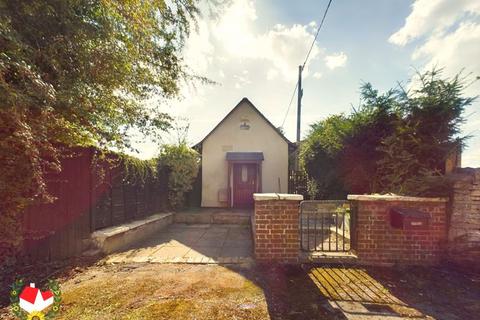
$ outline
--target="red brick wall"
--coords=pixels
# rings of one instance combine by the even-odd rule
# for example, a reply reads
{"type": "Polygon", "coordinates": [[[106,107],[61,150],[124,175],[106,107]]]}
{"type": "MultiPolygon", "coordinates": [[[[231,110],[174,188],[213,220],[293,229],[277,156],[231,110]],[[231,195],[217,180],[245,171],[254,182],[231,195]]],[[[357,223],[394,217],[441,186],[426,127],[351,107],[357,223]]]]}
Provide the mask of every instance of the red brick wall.
{"type": "Polygon", "coordinates": [[[300,242],[299,237],[299,205],[300,201],[292,200],[256,200],[253,223],[254,243],[254,250],[256,261],[263,262],[296,263],[299,259],[300,242]]]}
{"type": "Polygon", "coordinates": [[[438,201],[427,202],[423,201],[384,201],[380,200],[364,201],[353,200],[352,205],[356,213],[356,231],[355,252],[360,263],[379,265],[404,264],[420,265],[425,264],[436,264],[441,260],[445,252],[447,239],[447,225],[446,202],[438,201]],[[428,213],[430,217],[428,226],[423,229],[397,229],[390,226],[389,209],[393,207],[410,207],[428,213]]]}

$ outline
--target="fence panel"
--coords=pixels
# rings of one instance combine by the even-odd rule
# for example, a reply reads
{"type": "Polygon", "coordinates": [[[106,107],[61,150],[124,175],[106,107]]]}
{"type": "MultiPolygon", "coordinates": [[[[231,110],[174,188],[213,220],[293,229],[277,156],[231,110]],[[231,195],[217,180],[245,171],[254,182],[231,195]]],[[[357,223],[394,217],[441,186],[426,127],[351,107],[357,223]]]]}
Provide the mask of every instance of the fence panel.
{"type": "Polygon", "coordinates": [[[35,205],[28,208],[23,214],[24,240],[23,247],[26,258],[36,261],[62,259],[78,254],[83,250],[82,242],[78,240],[88,237],[90,230],[90,209],[91,203],[89,167],[90,163],[88,150],[72,150],[73,155],[63,160],[62,165],[63,170],[61,174],[46,174],[46,179],[49,192],[57,199],[53,202],[35,205]]]}
{"type": "Polygon", "coordinates": [[[56,199],[53,203],[34,205],[23,212],[24,238],[23,250],[26,257],[33,261],[47,260],[48,261],[67,258],[80,254],[84,249],[84,239],[88,239],[93,231],[147,216],[167,208],[166,183],[156,183],[150,182],[144,186],[140,185],[127,185],[122,182],[122,172],[107,160],[93,163],[95,152],[93,148],[73,149],[73,156],[62,160],[62,173],[47,175],[47,188],[56,199]]]}

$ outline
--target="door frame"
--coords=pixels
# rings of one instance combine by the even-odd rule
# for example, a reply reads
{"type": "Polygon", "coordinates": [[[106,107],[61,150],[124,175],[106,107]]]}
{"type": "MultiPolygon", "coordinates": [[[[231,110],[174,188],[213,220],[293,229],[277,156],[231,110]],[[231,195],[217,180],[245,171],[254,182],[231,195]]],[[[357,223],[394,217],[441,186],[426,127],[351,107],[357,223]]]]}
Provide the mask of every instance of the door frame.
{"type": "Polygon", "coordinates": [[[257,161],[251,160],[253,161],[238,160],[240,161],[234,160],[228,160],[228,170],[227,174],[228,178],[227,180],[228,200],[228,207],[233,208],[234,206],[234,195],[235,189],[233,175],[233,169],[234,165],[252,164],[256,164],[256,188],[255,192],[262,192],[262,160],[257,161]]]}

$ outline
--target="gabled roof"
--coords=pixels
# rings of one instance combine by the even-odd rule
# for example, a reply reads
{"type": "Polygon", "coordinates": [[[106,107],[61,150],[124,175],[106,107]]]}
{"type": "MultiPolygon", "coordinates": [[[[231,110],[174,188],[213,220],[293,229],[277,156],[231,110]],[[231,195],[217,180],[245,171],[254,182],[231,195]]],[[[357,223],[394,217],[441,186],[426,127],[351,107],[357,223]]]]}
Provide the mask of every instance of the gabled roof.
{"type": "Polygon", "coordinates": [[[44,301],[49,299],[53,297],[53,293],[50,291],[43,291],[45,292],[41,292],[42,297],[44,301]]]}
{"type": "Polygon", "coordinates": [[[20,293],[19,298],[24,300],[34,305],[38,292],[39,289],[32,287],[25,287],[21,294],[20,293]]]}
{"type": "Polygon", "coordinates": [[[248,98],[244,97],[219,123],[198,143],[193,147],[196,148],[200,147],[205,140],[227,119],[235,110],[241,106],[244,102],[250,105],[253,109],[273,130],[283,139],[287,142],[290,147],[295,146],[293,145],[295,144],[290,141],[266,118],[255,106],[248,98]]]}
{"type": "Polygon", "coordinates": [[[28,302],[32,304],[35,304],[38,294],[40,293],[43,300],[43,301],[47,300],[53,296],[52,292],[48,290],[43,292],[38,289],[39,288],[32,287],[32,285],[25,287],[19,296],[19,298],[28,302]]]}

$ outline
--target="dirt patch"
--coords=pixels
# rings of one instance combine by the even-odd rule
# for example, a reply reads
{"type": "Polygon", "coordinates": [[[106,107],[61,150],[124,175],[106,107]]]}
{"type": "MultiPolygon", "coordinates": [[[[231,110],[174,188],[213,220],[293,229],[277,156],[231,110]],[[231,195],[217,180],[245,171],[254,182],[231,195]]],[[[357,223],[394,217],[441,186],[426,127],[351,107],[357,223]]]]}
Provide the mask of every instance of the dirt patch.
{"type": "Polygon", "coordinates": [[[229,319],[233,318],[252,319],[265,319],[268,315],[262,289],[255,285],[243,275],[241,270],[233,271],[221,266],[205,265],[166,265],[145,264],[141,265],[108,266],[93,269],[66,282],[62,286],[64,302],[64,310],[61,319],[191,319],[229,319]]]}

